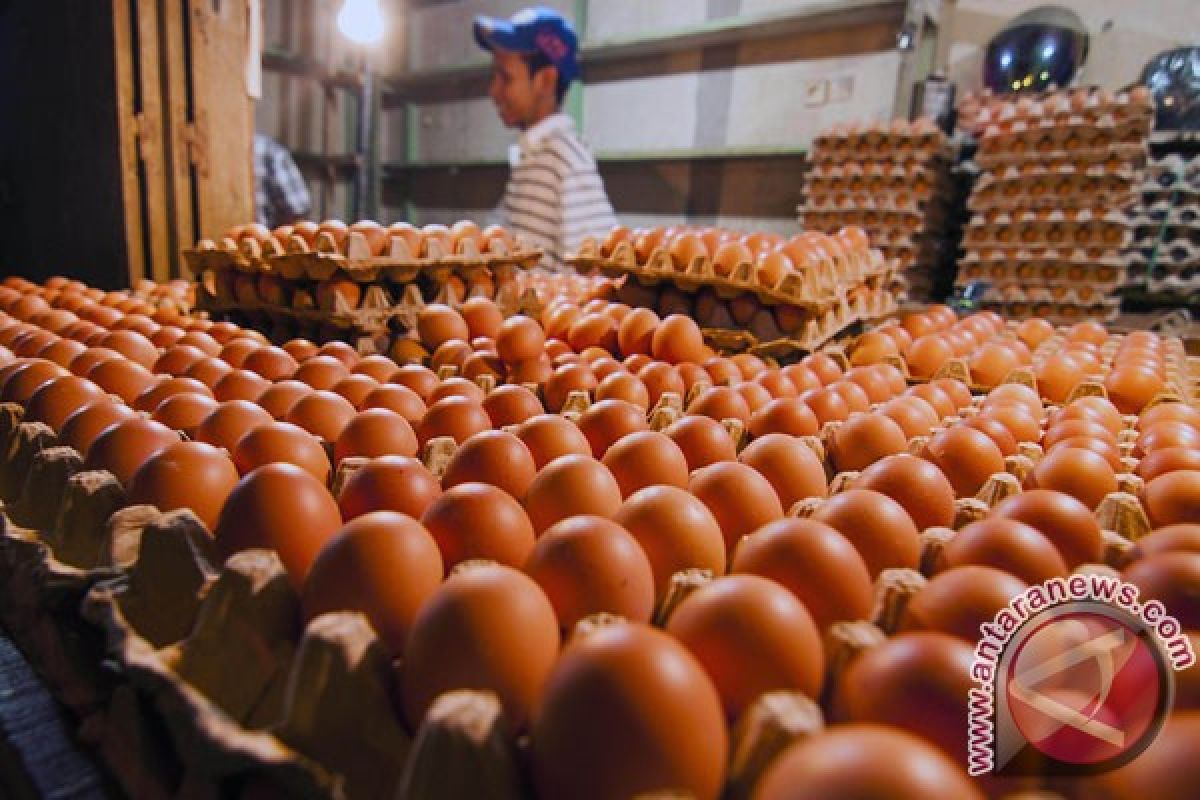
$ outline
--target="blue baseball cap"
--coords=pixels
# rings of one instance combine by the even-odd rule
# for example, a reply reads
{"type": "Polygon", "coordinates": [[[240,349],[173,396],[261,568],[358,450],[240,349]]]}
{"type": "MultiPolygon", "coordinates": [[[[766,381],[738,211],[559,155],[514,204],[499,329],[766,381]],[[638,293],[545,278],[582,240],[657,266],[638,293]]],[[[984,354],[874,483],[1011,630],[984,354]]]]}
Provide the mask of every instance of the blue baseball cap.
{"type": "Polygon", "coordinates": [[[473,29],[475,38],[481,48],[491,51],[496,49],[527,54],[542,54],[557,68],[561,84],[565,85],[579,77],[578,52],[578,38],[572,26],[559,12],[543,7],[536,7],[517,12],[509,19],[480,16],[475,17],[473,29]]]}

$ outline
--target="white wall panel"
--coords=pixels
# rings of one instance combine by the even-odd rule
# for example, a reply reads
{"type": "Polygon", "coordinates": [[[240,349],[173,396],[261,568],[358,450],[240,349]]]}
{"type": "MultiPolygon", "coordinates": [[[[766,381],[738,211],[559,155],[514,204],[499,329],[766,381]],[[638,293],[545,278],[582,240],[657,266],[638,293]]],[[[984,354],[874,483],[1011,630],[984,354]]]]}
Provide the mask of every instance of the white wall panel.
{"type": "Polygon", "coordinates": [[[589,0],[587,21],[586,40],[596,41],[646,36],[694,25],[707,20],[707,0],[608,0],[589,0]]]}
{"type": "Polygon", "coordinates": [[[702,75],[696,73],[683,74],[589,85],[584,87],[584,136],[596,151],[617,152],[678,149],[691,147],[694,140],[696,124],[696,100],[702,75]]]}

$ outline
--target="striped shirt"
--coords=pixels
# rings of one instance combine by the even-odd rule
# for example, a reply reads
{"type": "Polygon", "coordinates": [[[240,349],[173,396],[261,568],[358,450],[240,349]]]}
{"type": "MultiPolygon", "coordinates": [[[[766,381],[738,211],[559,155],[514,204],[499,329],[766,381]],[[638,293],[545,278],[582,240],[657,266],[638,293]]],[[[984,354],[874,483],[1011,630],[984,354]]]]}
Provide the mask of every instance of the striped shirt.
{"type": "Polygon", "coordinates": [[[556,113],[540,121],[521,134],[513,162],[512,171],[500,209],[509,227],[529,244],[546,250],[545,263],[554,268],[561,268],[566,254],[576,251],[585,236],[605,236],[617,222],[597,169],[595,158],[579,138],[573,120],[565,114],[556,113]]]}

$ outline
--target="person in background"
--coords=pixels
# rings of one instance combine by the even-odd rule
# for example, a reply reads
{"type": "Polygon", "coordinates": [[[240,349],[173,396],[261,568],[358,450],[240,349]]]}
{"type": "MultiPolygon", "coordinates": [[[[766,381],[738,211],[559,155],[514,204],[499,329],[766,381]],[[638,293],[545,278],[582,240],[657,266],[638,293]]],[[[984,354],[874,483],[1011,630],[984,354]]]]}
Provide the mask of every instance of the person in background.
{"type": "Polygon", "coordinates": [[[304,179],[287,148],[268,136],[256,133],[254,139],[254,162],[256,221],[272,229],[306,218],[311,213],[311,198],[304,179]]]}
{"type": "Polygon", "coordinates": [[[474,35],[479,46],[492,53],[493,63],[489,93],[505,126],[521,131],[517,146],[510,150],[511,173],[499,211],[516,235],[546,251],[546,263],[560,269],[565,255],[576,250],[586,236],[604,237],[617,222],[591,151],[581,140],[571,117],[561,112],[563,99],[571,82],[579,76],[577,35],[568,21],[552,9],[536,8],[523,10],[507,20],[481,16],[474,20],[474,35]]]}

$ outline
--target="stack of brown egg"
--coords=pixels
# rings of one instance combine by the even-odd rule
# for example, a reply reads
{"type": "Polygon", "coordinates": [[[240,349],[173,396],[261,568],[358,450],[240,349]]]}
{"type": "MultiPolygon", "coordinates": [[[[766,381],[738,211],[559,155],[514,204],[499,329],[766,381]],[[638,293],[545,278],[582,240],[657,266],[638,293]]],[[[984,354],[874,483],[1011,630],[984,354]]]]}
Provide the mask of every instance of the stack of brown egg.
{"type": "Polygon", "coordinates": [[[1146,141],[1152,125],[1152,101],[1145,89],[1119,94],[1082,89],[1051,93],[982,107],[970,124],[982,129],[976,161],[982,171],[967,206],[975,213],[963,234],[965,254],[959,265],[958,283],[984,280],[993,285],[988,304],[1018,318],[1034,315],[1065,322],[1085,318],[1112,319],[1120,303],[1114,291],[1126,281],[1125,249],[1131,241],[1130,221],[1122,210],[1134,202],[1146,156],[1146,141]]]}
{"type": "Polygon", "coordinates": [[[800,211],[801,223],[814,230],[835,230],[845,225],[861,226],[888,260],[895,260],[913,298],[928,299],[937,270],[947,255],[946,235],[952,194],[949,173],[953,161],[945,135],[930,120],[902,121],[864,125],[840,125],[817,137],[813,144],[812,167],[806,178],[806,200],[800,211]]]}

